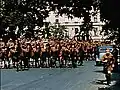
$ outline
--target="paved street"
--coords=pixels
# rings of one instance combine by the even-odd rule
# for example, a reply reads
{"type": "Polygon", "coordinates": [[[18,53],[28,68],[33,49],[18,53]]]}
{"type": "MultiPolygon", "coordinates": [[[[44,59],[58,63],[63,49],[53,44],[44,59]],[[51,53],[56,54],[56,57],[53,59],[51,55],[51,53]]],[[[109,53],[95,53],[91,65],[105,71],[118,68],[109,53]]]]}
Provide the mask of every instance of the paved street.
{"type": "Polygon", "coordinates": [[[85,62],[84,65],[74,69],[75,68],[61,68],[63,69],[57,68],[37,68],[33,68],[28,71],[23,71],[17,72],[13,69],[7,70],[1,70],[1,90],[98,90],[98,87],[102,88],[107,86],[103,83],[100,82],[105,80],[104,75],[103,73],[102,75],[102,67],[98,67],[94,66],[95,64],[95,62],[93,61],[87,61],[89,62],[85,62]]]}

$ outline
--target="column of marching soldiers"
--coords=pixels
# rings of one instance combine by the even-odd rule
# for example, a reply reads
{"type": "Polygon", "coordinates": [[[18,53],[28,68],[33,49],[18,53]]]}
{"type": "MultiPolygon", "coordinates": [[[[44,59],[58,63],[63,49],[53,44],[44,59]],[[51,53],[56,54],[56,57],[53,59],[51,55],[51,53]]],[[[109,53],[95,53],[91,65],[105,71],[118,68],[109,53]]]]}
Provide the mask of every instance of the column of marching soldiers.
{"type": "Polygon", "coordinates": [[[85,41],[67,40],[59,40],[54,38],[48,39],[47,43],[46,41],[45,43],[43,39],[25,38],[18,38],[14,40],[13,40],[10,38],[9,40],[5,40],[1,38],[0,41],[0,67],[3,68],[14,68],[19,67],[22,69],[34,67],[39,68],[46,68],[51,67],[49,68],[57,67],[61,67],[59,68],[66,67],[71,67],[75,68],[79,65],[83,65],[83,60],[94,60],[95,58],[96,52],[95,54],[96,45],[98,45],[92,42],[85,41]]]}

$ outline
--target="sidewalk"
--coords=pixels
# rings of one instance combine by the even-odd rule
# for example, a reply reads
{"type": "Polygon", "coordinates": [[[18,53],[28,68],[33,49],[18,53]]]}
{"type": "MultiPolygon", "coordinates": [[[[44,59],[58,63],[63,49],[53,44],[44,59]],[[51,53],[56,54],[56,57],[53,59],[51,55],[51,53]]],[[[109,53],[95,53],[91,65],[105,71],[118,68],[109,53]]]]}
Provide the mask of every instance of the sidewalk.
{"type": "Polygon", "coordinates": [[[107,83],[105,79],[105,76],[102,71],[102,67],[96,67],[98,71],[94,71],[96,72],[96,76],[97,78],[92,82],[91,89],[88,90],[120,90],[120,65],[119,67],[119,72],[117,73],[113,73],[112,76],[112,81],[110,85],[106,85],[107,83]]]}
{"type": "MultiPolygon", "coordinates": [[[[113,73],[112,76],[112,81],[110,86],[104,85],[103,85],[98,88],[98,90],[120,90],[120,65],[119,67],[119,71],[117,73],[113,73]]],[[[102,75],[101,78],[103,77],[102,75]]]]}
{"type": "Polygon", "coordinates": [[[110,87],[109,86],[110,90],[120,90],[120,66],[119,64],[119,69],[117,73],[113,73],[112,77],[115,82],[116,80],[116,83],[110,87]]]}

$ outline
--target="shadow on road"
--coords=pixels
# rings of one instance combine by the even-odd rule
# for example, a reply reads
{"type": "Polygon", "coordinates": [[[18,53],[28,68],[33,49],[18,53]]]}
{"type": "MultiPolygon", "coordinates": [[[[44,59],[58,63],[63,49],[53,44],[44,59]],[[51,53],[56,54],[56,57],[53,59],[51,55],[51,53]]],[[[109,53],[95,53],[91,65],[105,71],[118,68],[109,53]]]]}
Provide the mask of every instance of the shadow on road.
{"type": "Polygon", "coordinates": [[[103,73],[103,70],[96,70],[98,71],[93,71],[99,73],[103,73]]]}
{"type": "Polygon", "coordinates": [[[106,80],[96,80],[92,82],[94,85],[106,85],[105,81],[106,83],[106,80]]]}
{"type": "Polygon", "coordinates": [[[106,80],[98,80],[97,79],[96,84],[106,85],[106,82],[105,84],[106,80]]]}
{"type": "MultiPolygon", "coordinates": [[[[100,88],[99,86],[98,90],[120,90],[120,78],[119,76],[117,80],[112,79],[117,82],[115,84],[108,87],[102,87],[100,88]]],[[[101,84],[103,85],[102,81],[96,83],[101,84]]],[[[117,76],[115,75],[114,73],[115,77],[117,76]]]]}
{"type": "Polygon", "coordinates": [[[109,87],[110,89],[111,90],[120,90],[120,73],[114,73],[112,77],[114,82],[115,81],[117,82],[113,85],[109,87]]]}
{"type": "Polygon", "coordinates": [[[112,90],[112,89],[105,87],[101,87],[103,88],[98,88],[98,90],[112,90]]]}

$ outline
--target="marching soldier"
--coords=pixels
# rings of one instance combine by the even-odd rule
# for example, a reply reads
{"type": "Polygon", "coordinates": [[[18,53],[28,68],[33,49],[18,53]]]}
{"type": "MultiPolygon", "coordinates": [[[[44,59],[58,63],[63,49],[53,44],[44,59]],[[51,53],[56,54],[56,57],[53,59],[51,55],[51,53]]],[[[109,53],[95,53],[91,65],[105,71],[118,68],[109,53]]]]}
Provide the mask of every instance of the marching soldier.
{"type": "Polygon", "coordinates": [[[26,41],[26,43],[22,45],[21,50],[22,48],[23,58],[22,59],[24,63],[24,69],[27,68],[29,69],[29,61],[30,53],[29,55],[30,49],[30,43],[29,45],[26,41]]]}
{"type": "Polygon", "coordinates": [[[35,42],[33,42],[32,49],[34,54],[33,58],[34,56],[35,62],[35,67],[37,68],[39,64],[38,65],[38,60],[40,56],[40,49],[39,45],[35,42]]]}
{"type": "Polygon", "coordinates": [[[5,41],[4,43],[2,38],[0,38],[0,58],[1,68],[4,68],[5,64],[4,58],[5,60],[4,56],[5,58],[5,41]]]}
{"type": "Polygon", "coordinates": [[[15,53],[15,46],[13,40],[10,38],[8,41],[7,45],[7,49],[8,53],[7,52],[8,56],[6,56],[6,57],[8,64],[9,69],[11,64],[12,64],[15,69],[15,66],[16,68],[14,55],[15,53]]]}
{"type": "Polygon", "coordinates": [[[71,52],[71,57],[72,63],[72,67],[75,68],[77,67],[76,63],[77,63],[76,59],[77,53],[75,49],[75,45],[72,45],[71,52]]]}
{"type": "Polygon", "coordinates": [[[82,45],[79,49],[79,57],[80,57],[79,61],[79,65],[82,66],[83,64],[84,57],[85,53],[83,49],[83,47],[82,45]]]}
{"type": "Polygon", "coordinates": [[[47,68],[48,66],[49,68],[51,63],[50,62],[51,50],[49,43],[47,44],[46,45],[46,52],[47,56],[46,54],[48,60],[47,64],[47,68]]]}
{"type": "Polygon", "coordinates": [[[30,56],[31,48],[32,50],[30,42],[26,42],[26,44],[25,55],[26,57],[24,63],[25,64],[24,67],[25,69],[27,67],[29,70],[29,64],[30,56]]]}
{"type": "Polygon", "coordinates": [[[55,46],[55,42],[54,41],[54,45],[51,46],[51,57],[52,55],[51,62],[51,67],[55,67],[56,66],[57,54],[58,56],[57,50],[55,46]]]}
{"type": "Polygon", "coordinates": [[[31,58],[33,59],[32,63],[32,67],[34,67],[35,56],[36,48],[35,41],[31,41],[31,50],[30,55],[31,53],[31,58]]]}
{"type": "Polygon", "coordinates": [[[19,71],[19,64],[22,71],[22,62],[20,54],[21,54],[20,39],[18,39],[17,41],[16,39],[15,46],[15,56],[14,54],[16,61],[15,59],[17,67],[17,71],[19,71]]]}
{"type": "Polygon", "coordinates": [[[46,52],[46,48],[43,43],[41,46],[41,67],[46,67],[46,54],[47,56],[46,52]]]}

